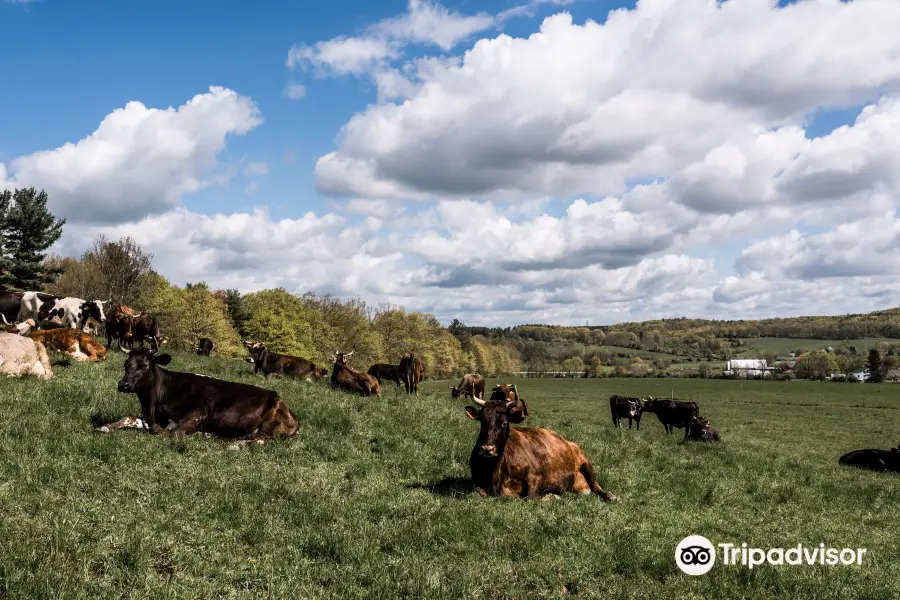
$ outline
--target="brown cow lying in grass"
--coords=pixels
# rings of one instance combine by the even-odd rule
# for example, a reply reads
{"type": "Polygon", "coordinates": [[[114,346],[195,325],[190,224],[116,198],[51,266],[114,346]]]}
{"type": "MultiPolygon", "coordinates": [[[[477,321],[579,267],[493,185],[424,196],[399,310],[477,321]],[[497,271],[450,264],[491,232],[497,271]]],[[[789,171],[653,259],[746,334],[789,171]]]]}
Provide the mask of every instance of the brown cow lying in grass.
{"type": "Polygon", "coordinates": [[[511,428],[510,423],[521,422],[525,416],[515,408],[516,403],[513,399],[486,400],[472,399],[480,408],[470,406],[464,407],[468,418],[480,422],[480,432],[470,456],[470,468],[476,491],[482,495],[517,496],[531,498],[543,496],[552,497],[567,492],[583,494],[593,493],[608,501],[617,499],[615,495],[602,489],[597,482],[591,464],[578,445],[547,429],[526,427],[511,428]]]}
{"type": "Polygon", "coordinates": [[[80,361],[96,362],[106,360],[108,350],[101,343],[90,335],[78,329],[61,328],[46,330],[32,330],[28,335],[31,339],[44,345],[48,351],[61,353],[80,361]]]}

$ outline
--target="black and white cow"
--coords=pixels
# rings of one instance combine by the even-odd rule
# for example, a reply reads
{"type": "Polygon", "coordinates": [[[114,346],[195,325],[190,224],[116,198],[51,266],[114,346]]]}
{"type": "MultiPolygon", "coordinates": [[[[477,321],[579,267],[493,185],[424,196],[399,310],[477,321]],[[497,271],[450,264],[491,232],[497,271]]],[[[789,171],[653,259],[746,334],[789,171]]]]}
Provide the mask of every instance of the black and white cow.
{"type": "Polygon", "coordinates": [[[104,323],[106,319],[103,306],[110,301],[93,300],[89,301],[72,297],[61,298],[39,292],[26,292],[23,296],[18,318],[20,322],[30,318],[39,323],[46,320],[64,325],[69,328],[85,330],[88,318],[92,318],[100,323],[104,323]]]}

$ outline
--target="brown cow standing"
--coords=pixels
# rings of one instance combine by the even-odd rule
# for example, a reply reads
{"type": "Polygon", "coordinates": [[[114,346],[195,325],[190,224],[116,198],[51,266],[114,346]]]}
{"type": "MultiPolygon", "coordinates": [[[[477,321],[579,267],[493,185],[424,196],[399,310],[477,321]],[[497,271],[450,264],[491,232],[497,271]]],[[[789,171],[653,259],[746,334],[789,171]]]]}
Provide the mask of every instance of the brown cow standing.
{"type": "Polygon", "coordinates": [[[380,382],[374,377],[350,367],[348,363],[353,351],[346,353],[335,352],[334,357],[334,361],[331,380],[332,387],[344,389],[344,390],[370,396],[372,395],[380,397],[380,382]]]}
{"type": "Polygon", "coordinates": [[[485,383],[484,378],[479,374],[466,374],[457,386],[450,388],[453,398],[459,397],[460,395],[480,398],[484,399],[485,383]]]}
{"type": "Polygon", "coordinates": [[[492,389],[492,393],[490,399],[499,401],[506,400],[513,402],[513,413],[517,418],[521,415],[521,419],[513,422],[519,422],[524,421],[525,417],[529,416],[529,412],[524,399],[519,395],[515,385],[499,384],[492,389]]]}
{"type": "Polygon", "coordinates": [[[510,423],[522,422],[514,411],[515,400],[488,400],[472,399],[481,409],[471,406],[464,407],[468,418],[480,422],[480,432],[471,454],[469,464],[476,491],[481,495],[518,496],[532,499],[545,495],[551,497],[567,492],[583,494],[593,493],[608,501],[617,499],[614,494],[604,491],[597,482],[591,464],[578,445],[549,430],[541,428],[511,428],[510,423]]]}
{"type": "Polygon", "coordinates": [[[415,393],[418,397],[418,385],[422,379],[424,371],[424,367],[421,359],[416,356],[411,352],[402,357],[399,366],[400,375],[404,382],[407,394],[415,393]]]}
{"type": "Polygon", "coordinates": [[[59,328],[47,330],[32,330],[28,335],[31,339],[44,345],[48,351],[61,353],[80,361],[96,362],[107,360],[107,349],[97,340],[90,335],[78,329],[59,328]]]}

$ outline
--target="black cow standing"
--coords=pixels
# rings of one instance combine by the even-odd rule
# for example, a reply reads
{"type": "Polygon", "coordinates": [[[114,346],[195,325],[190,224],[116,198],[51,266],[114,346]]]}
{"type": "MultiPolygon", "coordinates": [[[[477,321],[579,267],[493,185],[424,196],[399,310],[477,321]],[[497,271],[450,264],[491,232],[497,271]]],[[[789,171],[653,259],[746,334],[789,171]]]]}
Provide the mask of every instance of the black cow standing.
{"type": "Polygon", "coordinates": [[[689,432],[689,427],[693,418],[700,415],[698,405],[694,402],[686,402],[673,400],[655,399],[651,397],[643,404],[642,411],[655,413],[660,421],[664,426],[667,435],[672,433],[672,429],[676,427],[685,429],[685,440],[689,432]]]}
{"type": "Polygon", "coordinates": [[[371,375],[380,381],[383,379],[394,382],[399,387],[401,384],[402,378],[398,366],[384,363],[378,363],[373,365],[368,369],[367,374],[371,375]]]}
{"type": "Polygon", "coordinates": [[[621,427],[621,420],[628,418],[628,428],[631,429],[633,420],[636,421],[637,427],[639,431],[642,405],[639,398],[631,397],[625,397],[617,395],[612,395],[609,400],[613,423],[617,428],[621,427]]]}
{"type": "Polygon", "coordinates": [[[198,345],[197,354],[201,356],[210,356],[212,351],[213,351],[214,345],[212,340],[204,337],[200,339],[198,345]]]}

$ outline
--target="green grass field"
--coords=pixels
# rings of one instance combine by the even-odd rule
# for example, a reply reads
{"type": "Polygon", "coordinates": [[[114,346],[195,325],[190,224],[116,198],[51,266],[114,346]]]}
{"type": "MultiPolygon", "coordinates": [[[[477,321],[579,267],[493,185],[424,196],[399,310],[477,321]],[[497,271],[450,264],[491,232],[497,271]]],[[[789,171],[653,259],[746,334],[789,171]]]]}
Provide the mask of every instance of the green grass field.
{"type": "Polygon", "coordinates": [[[104,436],[92,432],[94,422],[137,413],[136,397],[114,392],[124,359],[115,352],[106,363],[58,368],[53,380],[0,379],[0,598],[562,598],[867,598],[900,598],[900,479],[838,466],[837,457],[850,449],[893,446],[900,442],[900,387],[893,385],[653,379],[517,380],[533,414],[527,425],[550,427],[579,444],[593,462],[600,484],[622,499],[610,505],[594,497],[567,496],[552,502],[481,498],[471,491],[467,461],[479,427],[463,415],[464,400],[450,398],[447,382],[427,382],[417,400],[390,389],[378,400],[333,393],[323,384],[254,378],[247,363],[177,354],[170,368],[260,384],[279,391],[301,420],[299,437],[239,452],[227,450],[227,442],[195,436],[179,441],[124,431],[104,436]],[[863,566],[716,567],[707,575],[689,578],[674,566],[675,545],[689,534],[762,547],[827,545],[869,549],[863,566]],[[607,398],[610,393],[667,395],[696,400],[725,440],[719,445],[683,444],[680,434],[665,436],[656,416],[647,414],[639,432],[612,428],[607,398]]]}

